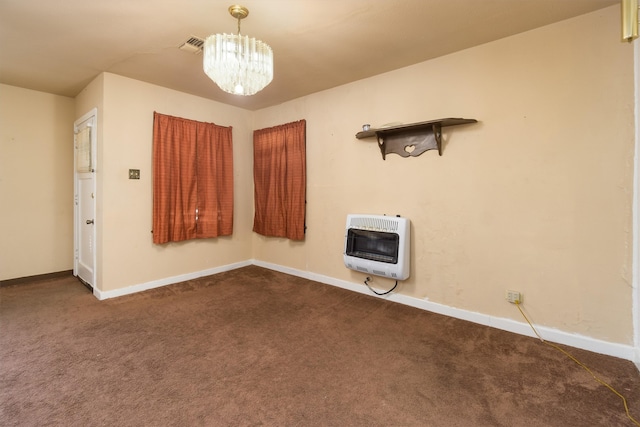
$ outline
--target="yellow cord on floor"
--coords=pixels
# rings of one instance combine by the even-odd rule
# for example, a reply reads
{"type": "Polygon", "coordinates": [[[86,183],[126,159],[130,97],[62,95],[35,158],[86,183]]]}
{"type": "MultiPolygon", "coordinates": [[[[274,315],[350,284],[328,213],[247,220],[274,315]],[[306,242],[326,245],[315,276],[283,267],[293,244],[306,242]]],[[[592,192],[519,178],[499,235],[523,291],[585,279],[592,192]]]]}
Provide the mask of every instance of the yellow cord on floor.
{"type": "Polygon", "coordinates": [[[546,341],[541,337],[520,306],[520,302],[515,302],[516,306],[535,334],[542,342],[556,349],[568,357],[585,370],[592,375],[595,380],[606,387],[619,397],[623,402],[626,414],[629,419],[638,426],[640,426],[640,422],[631,416],[626,398],[607,383],[594,374],[594,372],[568,352],[557,345],[546,341]]]}

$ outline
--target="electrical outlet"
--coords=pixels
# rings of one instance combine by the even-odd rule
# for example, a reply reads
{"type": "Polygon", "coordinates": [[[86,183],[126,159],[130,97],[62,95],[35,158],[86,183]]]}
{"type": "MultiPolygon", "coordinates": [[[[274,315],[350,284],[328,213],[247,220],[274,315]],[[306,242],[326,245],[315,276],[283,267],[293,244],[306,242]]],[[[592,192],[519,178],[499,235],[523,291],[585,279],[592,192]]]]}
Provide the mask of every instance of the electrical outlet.
{"type": "Polygon", "coordinates": [[[509,302],[514,304],[518,303],[521,304],[522,302],[522,294],[518,291],[510,290],[506,290],[505,293],[505,299],[509,302]]]}
{"type": "Polygon", "coordinates": [[[140,170],[138,169],[129,169],[129,179],[140,179],[140,170]]]}

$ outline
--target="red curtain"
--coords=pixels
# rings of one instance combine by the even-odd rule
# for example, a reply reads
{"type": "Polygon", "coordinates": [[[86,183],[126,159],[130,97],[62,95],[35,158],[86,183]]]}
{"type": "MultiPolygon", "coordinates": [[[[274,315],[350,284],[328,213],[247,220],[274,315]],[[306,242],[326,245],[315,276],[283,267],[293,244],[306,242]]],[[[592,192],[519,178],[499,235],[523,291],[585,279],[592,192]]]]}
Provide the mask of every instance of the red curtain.
{"type": "Polygon", "coordinates": [[[233,234],[233,173],[232,128],[165,115],[154,112],[153,151],[153,242],[158,244],[197,238],[208,238],[233,234]]]}
{"type": "Polygon", "coordinates": [[[306,120],[301,120],[296,122],[254,131],[254,200],[255,206],[253,231],[265,236],[284,237],[294,240],[303,240],[305,232],[306,167],[306,120]]]}

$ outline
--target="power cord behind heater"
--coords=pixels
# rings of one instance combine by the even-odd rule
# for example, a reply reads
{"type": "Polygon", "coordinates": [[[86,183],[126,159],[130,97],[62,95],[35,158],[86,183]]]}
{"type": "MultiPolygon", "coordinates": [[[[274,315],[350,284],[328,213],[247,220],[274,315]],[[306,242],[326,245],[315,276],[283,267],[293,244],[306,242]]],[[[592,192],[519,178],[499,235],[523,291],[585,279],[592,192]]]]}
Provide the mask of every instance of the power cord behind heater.
{"type": "Polygon", "coordinates": [[[366,277],[366,280],[365,278],[364,283],[371,291],[377,295],[385,295],[390,293],[397,287],[398,283],[397,279],[395,282],[395,285],[389,290],[385,292],[378,292],[372,288],[370,287],[368,282],[372,280],[371,277],[366,277]]]}

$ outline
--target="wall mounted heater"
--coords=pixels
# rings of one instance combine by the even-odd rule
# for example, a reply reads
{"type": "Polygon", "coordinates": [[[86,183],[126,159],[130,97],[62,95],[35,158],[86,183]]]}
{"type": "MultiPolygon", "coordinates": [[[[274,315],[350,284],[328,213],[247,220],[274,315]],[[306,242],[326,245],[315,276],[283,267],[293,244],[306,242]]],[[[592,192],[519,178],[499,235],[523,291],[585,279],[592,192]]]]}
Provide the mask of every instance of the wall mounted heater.
{"type": "Polygon", "coordinates": [[[347,219],[345,237],[344,263],[347,268],[369,274],[376,275],[398,280],[404,280],[408,278],[410,273],[410,220],[406,218],[378,215],[348,214],[347,219]]]}

